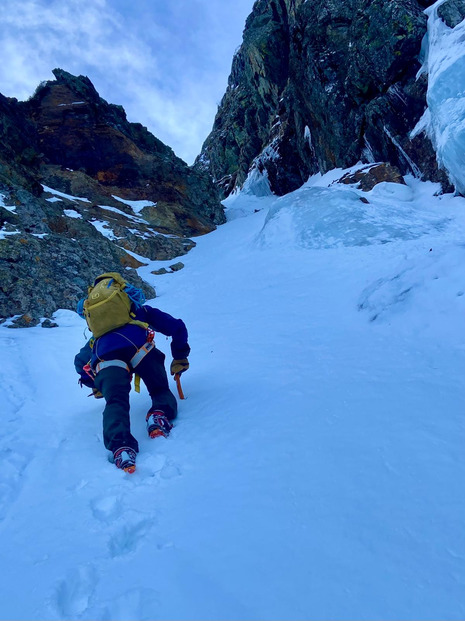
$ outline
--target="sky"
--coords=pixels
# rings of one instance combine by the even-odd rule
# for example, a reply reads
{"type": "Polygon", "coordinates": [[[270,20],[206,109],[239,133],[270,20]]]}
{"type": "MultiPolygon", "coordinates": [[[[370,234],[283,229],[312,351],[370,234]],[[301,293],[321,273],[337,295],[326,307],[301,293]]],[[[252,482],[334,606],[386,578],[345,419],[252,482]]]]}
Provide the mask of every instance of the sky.
{"type": "Polygon", "coordinates": [[[130,121],[142,123],[189,164],[193,162],[212,126],[217,107],[225,91],[234,53],[241,42],[245,21],[253,6],[253,0],[167,0],[66,0],[2,0],[0,23],[0,56],[3,62],[0,77],[0,93],[23,100],[31,96],[41,81],[54,79],[52,69],[59,67],[73,74],[88,76],[102,97],[111,103],[123,105],[130,121]]]}

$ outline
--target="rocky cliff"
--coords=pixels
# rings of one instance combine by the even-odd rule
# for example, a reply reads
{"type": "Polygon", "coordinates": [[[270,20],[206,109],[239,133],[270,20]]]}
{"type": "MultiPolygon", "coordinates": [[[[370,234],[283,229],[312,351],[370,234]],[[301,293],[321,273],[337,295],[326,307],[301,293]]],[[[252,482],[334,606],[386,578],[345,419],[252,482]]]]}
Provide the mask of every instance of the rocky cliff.
{"type": "MultiPolygon", "coordinates": [[[[61,70],[54,70],[55,80],[40,85],[32,98],[27,103],[0,97],[0,319],[18,315],[15,325],[36,324],[41,317],[48,316],[58,308],[74,308],[86,285],[98,272],[112,270],[130,270],[141,265],[144,257],[152,260],[173,258],[184,254],[195,244],[190,237],[208,233],[225,220],[217,191],[207,173],[189,167],[142,125],[128,122],[124,110],[103,100],[87,77],[75,77],[61,70]]],[[[141,283],[136,273],[131,271],[131,281],[141,283]]],[[[147,295],[154,297],[155,292],[144,284],[147,295]]]]}
{"type": "Polygon", "coordinates": [[[397,167],[403,174],[410,173],[448,185],[448,178],[437,167],[435,154],[429,139],[424,133],[411,139],[410,134],[425,110],[427,82],[424,75],[417,78],[420,62],[422,40],[426,30],[425,8],[434,2],[411,0],[257,0],[246,24],[242,45],[234,57],[227,89],[218,110],[212,130],[195,165],[200,169],[209,170],[225,195],[243,183],[252,167],[266,172],[272,189],[278,195],[296,189],[312,174],[338,167],[348,167],[360,161],[369,162],[385,161],[397,167]]]}

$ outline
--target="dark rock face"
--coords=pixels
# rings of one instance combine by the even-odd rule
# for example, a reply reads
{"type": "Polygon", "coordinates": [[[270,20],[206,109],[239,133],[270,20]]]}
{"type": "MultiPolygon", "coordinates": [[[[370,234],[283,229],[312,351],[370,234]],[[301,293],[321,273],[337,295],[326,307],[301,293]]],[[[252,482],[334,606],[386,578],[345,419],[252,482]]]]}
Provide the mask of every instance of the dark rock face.
{"type": "MultiPolygon", "coordinates": [[[[142,125],[128,122],[124,110],[101,99],[88,78],[81,76],[77,78],[61,70],[55,70],[56,81],[46,83],[38,89],[33,99],[25,105],[26,114],[37,128],[39,149],[44,155],[46,164],[54,165],[53,173],[56,180],[59,174],[58,166],[63,170],[79,171],[90,178],[95,198],[110,198],[113,194],[133,200],[148,200],[156,203],[159,214],[156,226],[163,228],[164,218],[169,221],[165,229],[171,233],[189,235],[203,234],[214,230],[215,224],[224,222],[223,211],[208,176],[190,168],[181,160],[175,156],[172,150],[147,131],[142,125]]],[[[46,165],[41,170],[46,182],[50,173],[46,165]]],[[[70,183],[70,176],[63,173],[63,185],[70,183]]]]}
{"type": "Polygon", "coordinates": [[[0,94],[0,183],[8,184],[10,183],[21,186],[39,195],[42,190],[37,178],[40,161],[36,143],[36,134],[34,126],[25,117],[21,110],[17,100],[7,98],[0,94]]]}
{"type": "Polygon", "coordinates": [[[35,325],[41,317],[49,316],[58,308],[74,309],[77,302],[95,276],[104,271],[122,271],[130,281],[144,288],[148,297],[155,297],[154,290],[141,281],[134,269],[144,264],[130,253],[152,260],[168,260],[187,253],[196,244],[189,238],[210,232],[225,220],[217,190],[206,172],[189,167],[141,125],[127,122],[124,110],[101,99],[88,78],[73,76],[61,70],[54,70],[56,80],[42,84],[28,103],[0,97],[0,320],[19,314],[17,325],[35,325]],[[52,188],[53,192],[43,191],[43,186],[52,188]],[[145,201],[140,206],[131,201],[145,201]]]}
{"type": "Polygon", "coordinates": [[[437,0],[418,0],[418,4],[423,8],[428,8],[428,7],[433,5],[436,1],[437,0]]]}
{"type": "Polygon", "coordinates": [[[267,173],[273,192],[282,194],[297,188],[313,173],[339,167],[348,167],[359,161],[371,162],[384,161],[398,167],[402,174],[411,173],[448,184],[447,177],[438,170],[432,145],[424,133],[411,140],[409,135],[424,112],[426,105],[426,78],[417,79],[421,42],[426,30],[424,7],[414,0],[258,0],[247,22],[242,45],[234,60],[228,87],[217,114],[212,132],[206,141],[196,164],[210,170],[225,193],[243,183],[251,166],[267,173]]]}
{"type": "Polygon", "coordinates": [[[270,133],[274,122],[278,120],[277,114],[280,98],[289,78],[290,31],[288,20],[288,9],[285,3],[277,0],[257,0],[252,13],[247,20],[244,32],[244,42],[234,58],[226,92],[217,113],[212,133],[207,138],[197,162],[199,168],[206,167],[227,194],[238,184],[242,184],[247,176],[252,161],[270,141],[270,133]]]}
{"type": "Polygon", "coordinates": [[[438,15],[450,28],[454,28],[465,19],[465,0],[448,0],[438,7],[438,15]]]}

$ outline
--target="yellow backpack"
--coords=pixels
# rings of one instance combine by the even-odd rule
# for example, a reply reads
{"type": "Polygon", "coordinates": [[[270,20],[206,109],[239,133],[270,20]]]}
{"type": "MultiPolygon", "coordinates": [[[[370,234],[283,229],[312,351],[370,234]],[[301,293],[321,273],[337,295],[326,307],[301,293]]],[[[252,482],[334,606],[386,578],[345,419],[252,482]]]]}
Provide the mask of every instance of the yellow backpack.
{"type": "Polygon", "coordinates": [[[147,324],[134,319],[135,315],[131,310],[132,302],[124,288],[131,287],[124,279],[121,275],[115,272],[110,272],[102,274],[96,278],[92,286],[88,287],[88,295],[83,304],[83,313],[89,328],[95,338],[129,323],[136,324],[147,329],[147,324]]]}

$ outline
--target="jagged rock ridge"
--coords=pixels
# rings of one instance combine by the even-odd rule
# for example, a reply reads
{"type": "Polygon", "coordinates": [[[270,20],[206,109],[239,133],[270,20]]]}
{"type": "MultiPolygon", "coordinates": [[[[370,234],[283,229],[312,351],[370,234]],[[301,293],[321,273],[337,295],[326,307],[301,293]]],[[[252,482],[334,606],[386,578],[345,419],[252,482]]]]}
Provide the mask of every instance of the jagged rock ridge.
{"type": "Polygon", "coordinates": [[[234,57],[227,90],[219,107],[212,131],[206,140],[196,164],[198,168],[209,170],[225,194],[242,185],[252,167],[267,173],[273,192],[282,194],[296,189],[313,173],[339,167],[350,167],[358,161],[370,162],[385,161],[398,167],[403,174],[411,173],[449,185],[446,175],[438,170],[434,151],[428,137],[423,133],[411,139],[409,135],[425,110],[427,81],[424,75],[417,79],[422,39],[426,31],[424,8],[432,3],[413,0],[257,0],[246,24],[242,46],[234,57]]]}
{"type": "MultiPolygon", "coordinates": [[[[225,220],[217,191],[207,173],[189,167],[165,145],[140,124],[128,122],[123,108],[108,103],[100,97],[89,79],[57,69],[54,73],[56,79],[40,85],[30,101],[22,102],[0,96],[0,312],[0,319],[19,314],[16,325],[35,324],[42,316],[49,316],[58,308],[74,308],[86,285],[100,271],[133,269],[143,264],[132,253],[152,260],[173,258],[184,254],[195,244],[189,237],[208,233],[225,220]],[[42,191],[44,186],[53,192],[42,191]],[[133,201],[138,201],[135,212],[133,201]]],[[[154,296],[156,292],[144,285],[148,295],[154,296]]],[[[141,283],[136,273],[132,272],[132,281],[141,283]]]]}

